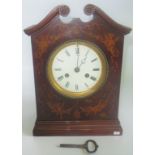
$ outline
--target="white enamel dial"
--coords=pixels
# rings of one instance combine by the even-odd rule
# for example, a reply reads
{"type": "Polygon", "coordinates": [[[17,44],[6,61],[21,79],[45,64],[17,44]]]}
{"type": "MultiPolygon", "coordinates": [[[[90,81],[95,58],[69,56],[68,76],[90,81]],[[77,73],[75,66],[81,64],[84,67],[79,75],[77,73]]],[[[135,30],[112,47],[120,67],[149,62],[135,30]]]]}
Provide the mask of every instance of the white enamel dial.
{"type": "Polygon", "coordinates": [[[51,56],[48,65],[48,72],[50,79],[52,85],[61,93],[69,97],[83,97],[88,95],[94,92],[101,83],[105,80],[107,71],[106,60],[99,50],[99,49],[92,45],[88,43],[78,41],[74,41],[64,45],[56,50],[51,56]]]}

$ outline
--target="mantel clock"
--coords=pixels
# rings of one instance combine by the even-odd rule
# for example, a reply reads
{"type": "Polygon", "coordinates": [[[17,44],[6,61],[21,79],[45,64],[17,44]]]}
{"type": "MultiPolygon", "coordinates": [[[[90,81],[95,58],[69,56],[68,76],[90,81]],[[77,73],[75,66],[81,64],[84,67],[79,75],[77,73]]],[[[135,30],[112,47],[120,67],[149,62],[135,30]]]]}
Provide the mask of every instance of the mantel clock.
{"type": "Polygon", "coordinates": [[[69,7],[64,5],[59,6],[54,9],[38,24],[30,27],[24,30],[26,34],[31,36],[35,83],[37,114],[37,118],[33,132],[34,135],[122,135],[122,129],[118,117],[118,109],[122,60],[124,35],[128,34],[132,30],[115,22],[96,6],[90,4],[85,7],[84,11],[88,15],[93,15],[93,19],[88,22],[82,22],[78,17],[67,23],[62,22],[59,16],[67,16],[69,13],[69,7]]]}

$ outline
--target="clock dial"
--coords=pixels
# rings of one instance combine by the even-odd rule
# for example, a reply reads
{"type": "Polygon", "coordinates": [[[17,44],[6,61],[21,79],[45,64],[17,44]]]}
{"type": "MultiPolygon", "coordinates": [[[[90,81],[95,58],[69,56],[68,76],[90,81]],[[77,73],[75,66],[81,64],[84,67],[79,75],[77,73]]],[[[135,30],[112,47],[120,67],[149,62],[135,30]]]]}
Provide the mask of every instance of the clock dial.
{"type": "Polygon", "coordinates": [[[48,77],[51,84],[58,92],[64,95],[72,98],[76,98],[85,97],[95,92],[101,85],[101,83],[105,82],[107,75],[107,67],[108,69],[107,62],[105,56],[101,50],[94,45],[94,44],[82,41],[73,41],[64,44],[58,48],[53,52],[52,53],[49,59],[48,66],[48,77]]]}

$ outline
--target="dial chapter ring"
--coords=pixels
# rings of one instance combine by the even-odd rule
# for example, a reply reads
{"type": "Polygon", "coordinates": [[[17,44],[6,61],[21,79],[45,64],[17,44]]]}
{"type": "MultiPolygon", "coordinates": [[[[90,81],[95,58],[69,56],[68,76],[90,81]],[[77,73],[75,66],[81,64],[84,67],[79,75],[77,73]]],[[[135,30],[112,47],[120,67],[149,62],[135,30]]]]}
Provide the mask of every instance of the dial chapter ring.
{"type": "Polygon", "coordinates": [[[103,86],[107,79],[108,73],[108,62],[106,57],[104,53],[99,47],[94,44],[87,41],[81,40],[74,40],[66,42],[58,47],[52,52],[51,53],[48,60],[47,65],[47,77],[50,84],[58,93],[64,96],[71,98],[83,98],[91,95],[97,91],[101,86],[103,86]],[[75,92],[69,91],[61,87],[57,81],[55,80],[51,67],[56,56],[62,49],[68,46],[76,44],[77,42],[81,45],[87,46],[88,47],[92,49],[98,56],[100,60],[102,65],[101,70],[101,74],[99,79],[95,85],[89,89],[85,91],[79,92],[75,92]]]}

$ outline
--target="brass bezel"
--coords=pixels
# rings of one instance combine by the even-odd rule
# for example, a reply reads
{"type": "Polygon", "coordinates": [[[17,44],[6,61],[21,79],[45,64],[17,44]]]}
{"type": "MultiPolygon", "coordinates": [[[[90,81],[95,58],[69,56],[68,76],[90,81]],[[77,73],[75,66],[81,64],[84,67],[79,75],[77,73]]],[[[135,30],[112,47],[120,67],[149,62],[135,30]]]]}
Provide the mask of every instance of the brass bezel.
{"type": "Polygon", "coordinates": [[[91,95],[97,91],[101,86],[103,86],[106,81],[108,75],[109,67],[107,59],[105,55],[99,47],[98,47],[94,44],[90,42],[82,40],[72,40],[64,43],[58,47],[50,54],[47,64],[47,77],[51,85],[57,92],[66,97],[73,98],[82,98],[87,97],[91,95]],[[77,43],[83,45],[88,46],[90,48],[94,50],[99,57],[101,61],[102,65],[102,68],[101,75],[97,83],[91,88],[85,91],[81,92],[72,92],[65,89],[60,86],[54,78],[51,67],[54,59],[58,52],[62,49],[70,45],[76,44],[77,43]]]}

